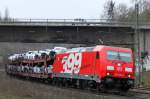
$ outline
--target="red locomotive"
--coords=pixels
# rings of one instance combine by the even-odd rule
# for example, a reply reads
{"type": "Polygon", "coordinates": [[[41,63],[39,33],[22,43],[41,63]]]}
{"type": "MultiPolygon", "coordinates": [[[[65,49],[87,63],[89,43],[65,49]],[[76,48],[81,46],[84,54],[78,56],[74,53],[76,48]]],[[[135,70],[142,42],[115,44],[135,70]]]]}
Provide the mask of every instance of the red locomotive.
{"type": "Polygon", "coordinates": [[[100,45],[96,45],[98,46],[90,47],[83,47],[68,49],[65,51],[61,53],[57,53],[53,52],[52,56],[47,56],[43,59],[26,60],[22,59],[18,59],[17,62],[12,61],[8,66],[7,64],[7,72],[14,75],[33,78],[37,78],[51,81],[53,85],[54,84],[84,88],[96,89],[100,90],[109,89],[120,89],[124,91],[126,91],[134,86],[134,77],[135,79],[134,73],[135,65],[134,67],[133,55],[132,50],[128,48],[115,47],[100,45]],[[22,69],[22,67],[28,66],[28,69],[26,69],[26,72],[17,69],[21,66],[22,69]],[[39,67],[40,69],[35,68],[35,66],[39,67]],[[36,69],[38,71],[40,71],[35,73],[36,69]],[[14,73],[14,71],[13,67],[14,68],[16,69],[14,73]],[[43,67],[43,73],[41,69],[43,67]]]}

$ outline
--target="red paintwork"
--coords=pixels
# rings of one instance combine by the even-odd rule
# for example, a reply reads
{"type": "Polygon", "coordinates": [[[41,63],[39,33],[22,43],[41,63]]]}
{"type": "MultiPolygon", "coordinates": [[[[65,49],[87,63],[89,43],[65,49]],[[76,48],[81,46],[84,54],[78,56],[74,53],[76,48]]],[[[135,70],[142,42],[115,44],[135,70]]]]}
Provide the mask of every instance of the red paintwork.
{"type": "MultiPolygon", "coordinates": [[[[134,79],[134,67],[135,69],[133,58],[131,62],[127,62],[117,61],[108,60],[106,56],[107,51],[110,50],[123,52],[127,52],[132,54],[133,57],[132,51],[132,50],[128,48],[115,47],[99,45],[92,50],[94,51],[86,52],[80,52],[82,54],[81,62],[81,66],[79,71],[78,74],[83,75],[97,75],[100,79],[105,77],[109,77],[107,75],[107,73],[111,73],[112,74],[111,77],[120,78],[129,78],[126,76],[130,74],[130,79],[134,79]],[[129,67],[133,69],[133,72],[125,72],[125,67],[129,67]],[[114,70],[109,70],[109,71],[106,69],[108,65],[110,66],[114,66],[114,70]],[[99,59],[96,59],[96,55],[97,51],[99,54],[99,59]],[[118,63],[122,65],[119,68],[118,63]]],[[[56,73],[62,73],[64,72],[63,65],[65,63],[61,61],[63,61],[63,57],[67,56],[67,57],[72,53],[65,53],[63,54],[57,54],[53,65],[53,72],[56,73]]],[[[74,71],[70,71],[72,72],[67,72],[73,74],[74,74],[74,71]]],[[[77,54],[78,52],[74,52],[73,55],[77,54]]],[[[74,60],[70,60],[70,64],[72,61],[74,60]]],[[[69,58],[65,58],[66,60],[69,58]]],[[[76,67],[76,65],[73,66],[76,67]]],[[[68,69],[69,71],[69,68],[68,69]]]]}

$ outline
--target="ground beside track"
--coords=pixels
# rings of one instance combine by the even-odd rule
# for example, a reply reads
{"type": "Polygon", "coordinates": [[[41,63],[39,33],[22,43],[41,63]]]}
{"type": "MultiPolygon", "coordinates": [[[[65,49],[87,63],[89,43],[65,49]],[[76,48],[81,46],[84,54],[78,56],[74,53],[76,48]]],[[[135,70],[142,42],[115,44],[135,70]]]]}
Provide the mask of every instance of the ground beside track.
{"type": "Polygon", "coordinates": [[[0,71],[0,80],[1,78],[0,87],[0,99],[149,99],[150,95],[149,94],[131,93],[129,94],[131,95],[123,96],[111,94],[106,94],[102,93],[98,94],[86,92],[81,90],[80,91],[76,89],[65,88],[61,88],[54,86],[49,85],[41,83],[34,82],[16,78],[6,75],[4,71],[0,71]]]}

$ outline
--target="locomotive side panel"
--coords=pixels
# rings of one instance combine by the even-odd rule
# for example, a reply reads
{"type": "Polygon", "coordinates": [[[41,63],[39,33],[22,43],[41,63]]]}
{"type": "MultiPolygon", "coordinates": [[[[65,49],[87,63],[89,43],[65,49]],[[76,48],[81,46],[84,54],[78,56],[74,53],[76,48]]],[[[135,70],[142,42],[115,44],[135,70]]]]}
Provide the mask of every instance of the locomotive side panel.
{"type": "Polygon", "coordinates": [[[94,75],[95,74],[96,62],[95,53],[93,52],[83,52],[82,55],[82,66],[81,66],[79,74],[84,75],[94,75]]]}
{"type": "Polygon", "coordinates": [[[58,77],[67,77],[72,78],[70,77],[74,78],[85,79],[89,80],[93,79],[96,74],[98,76],[100,71],[96,71],[98,70],[97,69],[99,70],[99,59],[100,58],[96,59],[96,52],[83,52],[81,53],[76,53],[58,54],[55,59],[55,61],[53,65],[53,71],[57,76],[58,77]]]}

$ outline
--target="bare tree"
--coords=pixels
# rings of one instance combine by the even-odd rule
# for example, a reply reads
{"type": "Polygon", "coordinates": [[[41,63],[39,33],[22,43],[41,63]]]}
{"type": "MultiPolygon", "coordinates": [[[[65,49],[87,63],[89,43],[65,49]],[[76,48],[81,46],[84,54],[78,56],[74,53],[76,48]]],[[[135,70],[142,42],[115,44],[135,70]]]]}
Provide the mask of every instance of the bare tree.
{"type": "Polygon", "coordinates": [[[139,3],[139,8],[140,6],[139,10],[140,8],[140,20],[145,21],[150,21],[150,1],[148,0],[141,0],[139,3]]]}
{"type": "Polygon", "coordinates": [[[110,19],[113,19],[114,17],[114,9],[115,3],[111,0],[109,3],[108,12],[107,10],[108,14],[108,18],[110,19]]]}
{"type": "Polygon", "coordinates": [[[116,20],[127,20],[128,18],[128,14],[129,10],[127,6],[128,5],[121,3],[123,4],[119,4],[116,8],[115,17],[116,20]]]}
{"type": "Polygon", "coordinates": [[[144,11],[145,10],[150,8],[150,1],[148,0],[131,0],[131,2],[135,3],[133,4],[138,3],[139,5],[139,9],[140,13],[144,11]]]}
{"type": "MultiPolygon", "coordinates": [[[[136,3],[138,3],[139,7],[139,20],[142,21],[150,21],[150,1],[148,0],[131,0],[131,2],[135,4],[136,3]]],[[[136,6],[131,7],[133,8],[136,6]]]]}
{"type": "Polygon", "coordinates": [[[114,19],[115,7],[115,2],[111,0],[109,0],[109,2],[108,0],[104,6],[104,14],[102,16],[103,18],[109,20],[113,20],[114,19]]]}
{"type": "Polygon", "coordinates": [[[2,20],[1,11],[0,13],[0,22],[2,20]]]}
{"type": "Polygon", "coordinates": [[[139,5],[139,20],[142,21],[150,21],[150,1],[148,0],[132,0],[132,3],[134,3],[133,5],[129,7],[125,4],[120,4],[116,5],[114,4],[116,3],[111,0],[109,0],[109,2],[108,0],[104,6],[104,12],[102,17],[109,20],[113,20],[115,19],[117,21],[127,21],[132,22],[130,21],[135,21],[135,3],[138,3],[139,5]]]}
{"type": "Polygon", "coordinates": [[[117,5],[116,10],[115,16],[116,15],[115,17],[117,21],[126,21],[130,22],[135,20],[135,8],[133,6],[129,7],[125,4],[124,3],[120,3],[122,4],[117,5]]]}
{"type": "Polygon", "coordinates": [[[5,10],[5,12],[4,21],[8,21],[10,19],[9,15],[9,11],[7,7],[5,10]]]}

